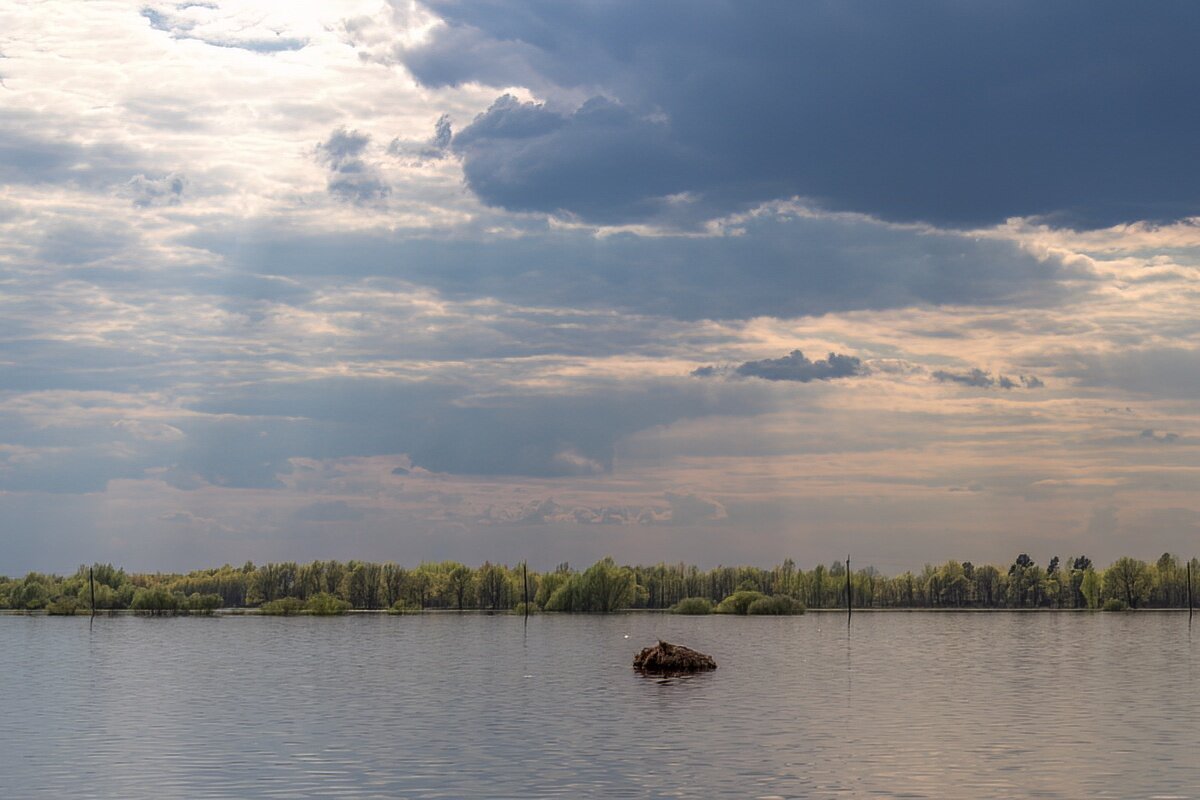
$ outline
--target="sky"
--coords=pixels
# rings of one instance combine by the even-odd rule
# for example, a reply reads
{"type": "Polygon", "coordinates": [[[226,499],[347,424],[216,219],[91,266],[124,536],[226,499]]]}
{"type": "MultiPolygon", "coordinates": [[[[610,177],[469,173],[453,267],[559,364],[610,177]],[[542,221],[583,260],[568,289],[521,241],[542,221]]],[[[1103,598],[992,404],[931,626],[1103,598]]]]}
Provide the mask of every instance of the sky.
{"type": "Polygon", "coordinates": [[[1200,5],[1178,2],[757,2],[608,0],[87,2],[10,0],[0,7],[0,573],[65,569],[96,560],[145,571],[314,558],[583,563],[611,554],[617,561],[810,565],[846,557],[891,573],[949,559],[1007,563],[1023,551],[1035,558],[1195,555],[1200,537],[1200,142],[1200,5]]]}

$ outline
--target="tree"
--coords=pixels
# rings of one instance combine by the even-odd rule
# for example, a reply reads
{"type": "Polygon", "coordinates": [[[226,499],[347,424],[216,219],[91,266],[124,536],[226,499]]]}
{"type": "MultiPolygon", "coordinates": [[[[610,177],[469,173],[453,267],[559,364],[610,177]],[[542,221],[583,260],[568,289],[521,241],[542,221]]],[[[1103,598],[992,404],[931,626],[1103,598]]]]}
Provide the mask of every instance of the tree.
{"type": "Polygon", "coordinates": [[[1139,603],[1144,599],[1150,588],[1150,576],[1148,567],[1145,562],[1129,557],[1118,558],[1105,572],[1104,582],[1106,592],[1111,596],[1122,600],[1131,608],[1137,608],[1139,603]]]}
{"type": "Polygon", "coordinates": [[[561,587],[568,583],[571,577],[571,573],[561,570],[557,570],[543,575],[539,584],[535,598],[535,603],[542,608],[548,610],[550,600],[561,587]]]}
{"type": "Polygon", "coordinates": [[[359,562],[353,562],[343,579],[344,587],[343,593],[346,599],[354,608],[371,609],[380,609],[382,568],[378,564],[359,562]]]}
{"type": "Polygon", "coordinates": [[[384,603],[389,608],[404,597],[405,586],[409,574],[407,570],[393,563],[386,563],[382,569],[382,576],[384,603]]]}
{"type": "Polygon", "coordinates": [[[964,605],[968,598],[969,585],[963,565],[951,560],[942,566],[935,577],[937,584],[937,599],[939,604],[960,606],[964,605]]]}
{"type": "Polygon", "coordinates": [[[1080,591],[1086,603],[1088,608],[1094,610],[1098,608],[1100,603],[1102,584],[1101,576],[1093,569],[1090,564],[1083,570],[1080,585],[1080,591]]]}
{"type": "Polygon", "coordinates": [[[635,592],[635,579],[631,570],[616,565],[613,559],[611,557],[600,560],[581,575],[585,610],[606,613],[629,607],[633,600],[635,592]]]}
{"type": "Polygon", "coordinates": [[[463,610],[465,600],[472,586],[474,571],[464,565],[458,564],[447,573],[447,587],[454,599],[458,610],[463,610]]]}
{"type": "Polygon", "coordinates": [[[14,609],[33,610],[44,608],[51,599],[48,577],[35,573],[30,573],[24,580],[10,591],[10,604],[14,609]]]}
{"type": "Polygon", "coordinates": [[[486,562],[478,571],[477,579],[479,603],[480,607],[496,610],[511,607],[511,590],[506,568],[486,562]]]}

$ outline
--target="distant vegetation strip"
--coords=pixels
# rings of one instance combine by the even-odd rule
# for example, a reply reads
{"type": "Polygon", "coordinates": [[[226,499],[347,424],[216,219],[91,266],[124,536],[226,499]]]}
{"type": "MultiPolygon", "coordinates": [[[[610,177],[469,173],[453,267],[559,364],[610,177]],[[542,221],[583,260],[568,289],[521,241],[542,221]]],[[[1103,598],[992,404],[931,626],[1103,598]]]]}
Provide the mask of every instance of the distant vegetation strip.
{"type": "MultiPolygon", "coordinates": [[[[1105,609],[1186,607],[1188,600],[1188,564],[1168,553],[1151,563],[1124,556],[1102,570],[1086,557],[1052,558],[1044,568],[1022,553],[1010,566],[996,566],[954,561],[889,577],[870,566],[847,575],[843,563],[801,569],[790,559],[770,569],[754,567],[719,567],[708,570],[682,564],[620,566],[608,557],[579,572],[565,563],[550,572],[537,572],[489,562],[474,568],[455,562],[425,563],[411,569],[392,563],[318,561],[307,564],[285,563],[230,565],[182,574],[128,573],[109,564],[93,564],[95,607],[100,610],[129,609],[147,614],[210,613],[220,608],[258,610],[262,613],[332,615],[358,609],[405,613],[433,609],[522,611],[527,587],[530,612],[610,612],[628,609],[670,609],[678,613],[783,614],[846,606],[847,590],[855,608],[1105,609]]],[[[68,576],[31,573],[21,578],[0,578],[0,608],[70,614],[89,611],[92,603],[88,566],[68,576]]],[[[1191,559],[1192,588],[1200,577],[1200,561],[1191,559]]]]}

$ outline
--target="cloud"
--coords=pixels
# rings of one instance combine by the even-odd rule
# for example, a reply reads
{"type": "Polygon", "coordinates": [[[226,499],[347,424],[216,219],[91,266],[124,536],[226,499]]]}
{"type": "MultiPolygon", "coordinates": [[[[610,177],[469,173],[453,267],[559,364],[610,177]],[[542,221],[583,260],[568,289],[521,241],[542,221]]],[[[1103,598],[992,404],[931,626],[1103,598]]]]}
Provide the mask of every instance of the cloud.
{"type": "MultiPolygon", "coordinates": [[[[647,4],[632,0],[584,5],[538,0],[510,3],[431,0],[426,5],[443,20],[419,44],[397,45],[392,52],[426,86],[525,86],[554,101],[554,108],[502,99],[456,138],[470,186],[488,203],[513,209],[562,210],[597,221],[634,220],[663,209],[662,197],[697,196],[701,216],[795,195],[810,198],[827,208],[859,211],[887,218],[966,227],[999,223],[1012,216],[1041,216],[1061,224],[1092,228],[1132,220],[1175,220],[1200,213],[1200,166],[1191,155],[1200,127],[1191,99],[1200,91],[1200,56],[1188,35],[1200,22],[1200,9],[1181,3],[1157,4],[1133,14],[1120,2],[965,4],[936,0],[903,7],[882,0],[737,6],[724,2],[647,4]]],[[[398,17],[408,18],[406,4],[394,0],[398,17]]]]}
{"type": "Polygon", "coordinates": [[[826,358],[814,361],[807,358],[802,351],[798,349],[781,358],[745,362],[735,369],[734,374],[741,377],[755,377],[773,381],[794,381],[806,383],[815,380],[825,381],[865,374],[866,370],[859,358],[830,352],[826,358]]]}
{"type": "Polygon", "coordinates": [[[1044,388],[1044,382],[1035,376],[1020,375],[1016,379],[1002,374],[993,375],[978,368],[973,368],[966,372],[956,372],[945,370],[937,370],[932,373],[932,378],[938,382],[951,383],[977,388],[1010,390],[1022,388],[1029,389],[1044,388]]]}
{"type": "Polygon", "coordinates": [[[370,135],[342,128],[333,131],[327,140],[317,145],[317,159],[329,168],[328,191],[337,198],[361,205],[376,203],[386,198],[390,190],[377,165],[368,163],[363,156],[370,142],[370,135]]]}
{"type": "Polygon", "coordinates": [[[767,393],[729,384],[713,391],[683,379],[604,382],[549,394],[515,390],[487,397],[474,397],[468,388],[455,382],[337,378],[226,387],[190,404],[190,410],[205,415],[189,423],[176,423],[194,444],[181,453],[179,463],[223,485],[277,485],[277,476],[292,471],[288,459],[407,454],[412,465],[434,472],[467,475],[584,476],[611,472],[617,441],[635,432],[681,419],[717,415],[752,415],[768,407],[767,393]]]}
{"type": "Polygon", "coordinates": [[[442,114],[435,123],[433,133],[429,138],[422,140],[402,139],[398,137],[392,140],[387,149],[388,154],[392,156],[411,159],[417,163],[443,159],[449,155],[453,132],[452,124],[448,114],[442,114]]]}
{"type": "Polygon", "coordinates": [[[1099,387],[1116,388],[1145,395],[1161,397],[1193,398],[1200,394],[1200,350],[1181,346],[1152,346],[1100,352],[1064,353],[1056,355],[1056,360],[1061,362],[1060,375],[1076,378],[1084,387],[1099,387]]]}
{"type": "Polygon", "coordinates": [[[588,525],[698,525],[727,519],[728,515],[724,506],[717,500],[697,493],[667,491],[662,494],[662,503],[636,506],[594,506],[562,504],[551,498],[530,501],[516,507],[489,506],[485,515],[486,522],[531,525],[562,523],[588,525]]]}
{"type": "Polygon", "coordinates": [[[309,522],[337,522],[356,521],[364,518],[365,514],[361,509],[353,507],[343,500],[338,501],[316,502],[297,509],[292,515],[295,520],[309,522]]]}
{"type": "Polygon", "coordinates": [[[40,186],[78,187],[95,189],[128,182],[136,173],[145,171],[140,155],[124,145],[101,140],[81,143],[72,140],[59,129],[58,121],[50,117],[17,109],[7,112],[0,124],[0,184],[22,184],[40,186]]]}
{"type": "Polygon", "coordinates": [[[665,497],[669,505],[669,512],[663,521],[676,525],[690,525],[727,519],[728,515],[726,509],[723,504],[713,498],[694,493],[684,493],[666,492],[665,497]]]}
{"type": "Polygon", "coordinates": [[[183,438],[183,432],[171,425],[157,421],[125,418],[113,423],[113,427],[126,432],[138,439],[153,441],[172,441],[183,438]]]}
{"type": "Polygon", "coordinates": [[[263,54],[299,50],[309,44],[307,39],[283,35],[278,31],[258,25],[226,18],[220,14],[220,7],[215,3],[186,2],[172,5],[162,4],[143,7],[140,12],[153,29],[168,33],[175,40],[193,40],[215,47],[240,49],[263,54]]]}
{"type": "MultiPolygon", "coordinates": [[[[1162,431],[1152,428],[1146,428],[1138,432],[1086,440],[1082,443],[1090,446],[1128,448],[1150,448],[1157,450],[1162,446],[1171,446],[1172,451],[1177,446],[1185,446],[1189,448],[1197,444],[1198,440],[1194,437],[1168,431],[1162,431]]],[[[1178,463],[1164,453],[1153,457],[1161,464],[1178,463]]],[[[1190,454],[1185,452],[1173,457],[1189,458],[1190,454]]]]}
{"type": "Polygon", "coordinates": [[[662,121],[636,114],[618,103],[594,97],[569,114],[559,114],[538,103],[523,103],[505,94],[453,139],[453,150],[463,157],[464,176],[469,187],[487,204],[517,211],[567,212],[595,221],[615,223],[659,215],[680,202],[675,196],[687,189],[687,178],[699,165],[671,142],[668,128],[662,121]]]}
{"type": "MultiPolygon", "coordinates": [[[[342,232],[315,235],[285,230],[210,229],[189,236],[181,243],[213,252],[238,271],[291,277],[318,276],[346,278],[385,275],[434,289],[449,299],[494,298],[524,306],[617,310],[682,319],[742,319],[761,316],[792,317],[858,309],[884,309],[929,304],[1042,306],[1088,290],[1086,279],[1067,285],[1072,273],[1057,256],[1037,257],[1011,242],[893,226],[857,217],[820,217],[788,206],[766,209],[734,223],[740,234],[702,237],[617,234],[599,238],[584,230],[535,230],[516,238],[463,233],[453,238],[342,232]]],[[[358,153],[366,144],[359,136],[353,141],[358,153]]]]}
{"type": "Polygon", "coordinates": [[[154,206],[173,206],[181,203],[184,190],[187,184],[185,177],[176,173],[170,173],[153,179],[142,174],[137,175],[130,179],[126,187],[126,191],[132,198],[133,205],[142,208],[154,206]]]}

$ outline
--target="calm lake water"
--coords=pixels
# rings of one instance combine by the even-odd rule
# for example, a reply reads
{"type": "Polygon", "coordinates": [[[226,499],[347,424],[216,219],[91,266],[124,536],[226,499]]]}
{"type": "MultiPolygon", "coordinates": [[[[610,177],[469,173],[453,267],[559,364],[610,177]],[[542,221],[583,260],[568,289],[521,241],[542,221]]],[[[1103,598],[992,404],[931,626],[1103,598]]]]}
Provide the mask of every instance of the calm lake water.
{"type": "Polygon", "coordinates": [[[813,613],[790,619],[634,615],[517,617],[444,614],[413,616],[359,615],[333,619],[234,617],[159,619],[0,616],[0,796],[7,798],[523,798],[576,797],[767,798],[783,797],[1080,798],[1197,798],[1200,790],[1200,621],[1190,634],[1186,614],[861,613],[849,633],[842,615],[813,613]],[[629,666],[635,651],[660,637],[713,653],[720,667],[715,673],[664,683],[638,676],[629,666]]]}

